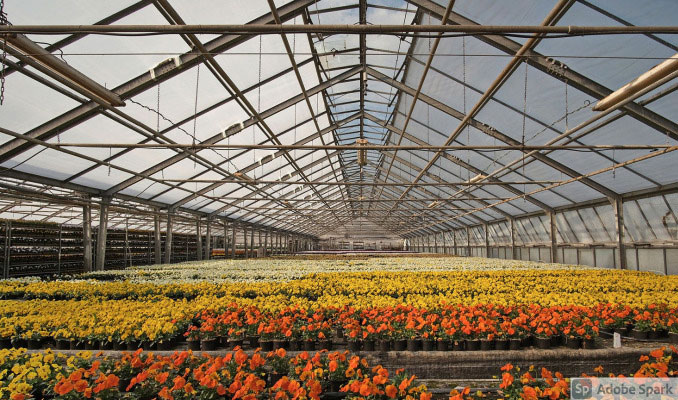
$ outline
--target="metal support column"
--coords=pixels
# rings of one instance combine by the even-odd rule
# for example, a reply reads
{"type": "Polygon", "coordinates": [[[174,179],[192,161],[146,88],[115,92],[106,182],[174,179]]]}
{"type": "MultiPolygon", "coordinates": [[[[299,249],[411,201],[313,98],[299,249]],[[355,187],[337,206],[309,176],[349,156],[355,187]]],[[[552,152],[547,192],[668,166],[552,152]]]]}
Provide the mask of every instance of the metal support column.
{"type": "Polygon", "coordinates": [[[11,234],[12,232],[11,221],[5,221],[5,236],[3,264],[3,278],[5,279],[9,278],[10,265],[11,249],[11,234]]]}
{"type": "Polygon", "coordinates": [[[452,254],[457,255],[458,255],[457,245],[456,240],[456,234],[455,230],[453,230],[451,231],[452,235],[453,245],[454,253],[452,254]]]}
{"type": "Polygon", "coordinates": [[[204,259],[207,260],[211,260],[212,242],[211,225],[211,221],[209,217],[208,217],[206,221],[206,228],[205,249],[205,255],[204,259]]]}
{"type": "Polygon", "coordinates": [[[489,242],[488,225],[486,224],[483,225],[484,235],[485,255],[486,258],[490,258],[490,249],[489,242]]]}
{"type": "Polygon", "coordinates": [[[159,215],[155,209],[154,218],[154,260],[155,264],[160,264],[162,261],[161,232],[160,229],[160,219],[159,215]]]}
{"type": "Polygon", "coordinates": [[[437,255],[438,251],[438,246],[437,237],[437,233],[435,233],[433,234],[434,244],[434,251],[437,255]]]}
{"type": "Polygon", "coordinates": [[[126,220],[124,238],[124,245],[123,264],[126,268],[128,265],[127,263],[129,258],[129,265],[130,267],[132,263],[131,260],[131,254],[129,246],[129,236],[128,232],[129,226],[129,222],[128,217],[126,220]]]}
{"type": "Polygon", "coordinates": [[[196,260],[201,261],[203,257],[202,256],[202,237],[201,224],[201,220],[199,216],[196,220],[196,260]]]}
{"type": "Polygon", "coordinates": [[[167,218],[166,235],[165,246],[164,263],[167,264],[171,263],[172,250],[173,234],[172,232],[173,228],[173,215],[172,217],[173,210],[169,209],[167,213],[167,218]]]}
{"type": "Polygon", "coordinates": [[[470,227],[467,226],[466,228],[467,240],[467,257],[471,257],[471,242],[470,231],[470,227]]]}
{"type": "Polygon", "coordinates": [[[84,272],[91,272],[93,264],[92,255],[92,242],[91,219],[91,205],[88,201],[83,207],[83,266],[84,272]]]}
{"type": "MultiPolygon", "coordinates": [[[[611,200],[615,215],[616,240],[617,248],[619,255],[620,265],[619,263],[620,269],[627,269],[626,251],[624,241],[624,222],[623,203],[621,199],[615,199],[611,200]]],[[[639,265],[637,264],[639,269],[639,265]]]]}
{"type": "Polygon", "coordinates": [[[255,257],[256,252],[255,254],[254,239],[255,235],[254,234],[254,228],[252,227],[250,234],[250,248],[251,256],[254,257],[255,257]]]}
{"type": "Polygon", "coordinates": [[[248,259],[249,256],[248,252],[247,233],[247,226],[245,225],[243,225],[244,251],[244,258],[247,259],[248,259]]]}
{"type": "Polygon", "coordinates": [[[512,218],[509,219],[510,231],[510,242],[511,258],[509,259],[516,259],[515,248],[515,220],[512,218]]]}
{"type": "Polygon", "coordinates": [[[98,271],[103,271],[105,264],[105,258],[106,242],[108,218],[108,212],[111,199],[110,197],[103,197],[101,203],[99,217],[99,223],[97,239],[97,243],[96,260],[95,269],[98,271]]]}
{"type": "MultiPolygon", "coordinates": [[[[550,224],[550,242],[551,262],[553,263],[557,262],[557,234],[556,217],[555,212],[548,213],[550,224]]],[[[595,252],[595,248],[593,251],[595,252]]]]}
{"type": "Polygon", "coordinates": [[[231,240],[232,244],[232,251],[231,255],[232,259],[235,259],[236,255],[236,233],[237,235],[236,229],[236,225],[233,221],[232,226],[232,236],[231,240]]]}
{"type": "Polygon", "coordinates": [[[268,247],[269,241],[270,229],[268,230],[266,230],[264,238],[264,256],[265,258],[268,254],[268,247]]]}

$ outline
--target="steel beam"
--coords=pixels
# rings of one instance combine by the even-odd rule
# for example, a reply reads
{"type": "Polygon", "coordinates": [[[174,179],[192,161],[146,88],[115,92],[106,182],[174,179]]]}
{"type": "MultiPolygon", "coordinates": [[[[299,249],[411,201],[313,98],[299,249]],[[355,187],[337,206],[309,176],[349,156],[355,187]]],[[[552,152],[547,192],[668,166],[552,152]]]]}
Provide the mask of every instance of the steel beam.
{"type": "MultiPolygon", "coordinates": [[[[149,70],[112,90],[123,100],[134,96],[189,69],[202,61],[202,55],[192,50],[179,56],[179,66],[177,67],[172,59],[163,63],[154,69],[154,77],[149,70]]],[[[99,111],[99,105],[93,102],[88,102],[65,113],[25,133],[29,137],[47,140],[95,116],[99,111]]],[[[205,44],[205,49],[210,53],[221,53],[250,39],[252,35],[239,35],[228,34],[220,36],[205,44]]],[[[3,163],[31,148],[35,145],[20,139],[14,139],[0,146],[0,163],[3,163]]],[[[315,0],[294,0],[279,8],[278,12],[282,20],[286,21],[303,12],[308,5],[313,4],[315,0]]],[[[249,24],[260,25],[274,23],[273,15],[267,14],[253,20],[249,24]]]]}

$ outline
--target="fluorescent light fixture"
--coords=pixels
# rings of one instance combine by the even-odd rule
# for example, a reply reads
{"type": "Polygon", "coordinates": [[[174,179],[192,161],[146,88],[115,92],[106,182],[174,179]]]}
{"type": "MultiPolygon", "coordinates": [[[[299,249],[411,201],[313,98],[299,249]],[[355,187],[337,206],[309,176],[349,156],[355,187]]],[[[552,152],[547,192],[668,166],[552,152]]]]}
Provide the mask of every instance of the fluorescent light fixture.
{"type": "Polygon", "coordinates": [[[676,54],[665,61],[657,65],[637,78],[599,101],[593,108],[594,111],[604,111],[628,99],[635,94],[672,73],[678,70],[678,54],[676,54]]]}
{"type": "Polygon", "coordinates": [[[477,182],[482,179],[486,178],[486,175],[480,174],[479,174],[468,180],[469,183],[473,183],[477,182]]]}
{"type": "Polygon", "coordinates": [[[10,53],[25,63],[37,69],[43,73],[53,78],[72,89],[98,103],[111,106],[124,106],[125,104],[117,94],[107,89],[82,73],[55,56],[23,35],[5,35],[6,41],[10,53]]]}
{"type": "Polygon", "coordinates": [[[440,203],[440,202],[436,200],[436,201],[431,202],[427,207],[428,208],[432,208],[437,207],[440,203]]]}

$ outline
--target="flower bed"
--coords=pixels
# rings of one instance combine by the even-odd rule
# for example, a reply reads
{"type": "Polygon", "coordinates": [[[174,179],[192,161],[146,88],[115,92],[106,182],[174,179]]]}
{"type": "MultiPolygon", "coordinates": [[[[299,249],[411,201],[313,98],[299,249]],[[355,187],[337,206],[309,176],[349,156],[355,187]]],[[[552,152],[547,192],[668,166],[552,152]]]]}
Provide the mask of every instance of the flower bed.
{"type": "Polygon", "coordinates": [[[198,356],[190,352],[177,352],[170,356],[159,356],[139,351],[124,354],[120,359],[92,357],[90,352],[83,352],[72,358],[53,352],[27,354],[24,349],[0,350],[0,367],[13,372],[0,376],[0,397],[15,400],[30,398],[78,399],[87,398],[112,399],[128,398],[133,399],[202,399],[225,398],[252,400],[266,398],[281,400],[288,399],[319,399],[325,393],[342,390],[348,399],[363,397],[418,400],[428,400],[432,397],[424,385],[419,385],[403,371],[390,372],[380,366],[370,368],[366,360],[359,357],[337,352],[302,353],[290,358],[283,349],[263,355],[257,351],[251,355],[239,350],[218,357],[198,356]]]}
{"type": "MultiPolygon", "coordinates": [[[[645,272],[581,269],[537,270],[520,270],[390,272],[384,271],[310,274],[295,280],[279,282],[204,282],[168,284],[121,282],[11,280],[0,282],[0,293],[17,299],[0,300],[0,345],[10,339],[35,340],[49,338],[107,345],[112,343],[167,342],[182,334],[198,312],[208,309],[219,315],[235,303],[241,308],[254,307],[261,313],[270,316],[286,309],[327,310],[349,307],[361,311],[376,309],[383,310],[401,306],[427,310],[437,310],[449,305],[506,307],[524,305],[546,309],[562,306],[579,306],[593,311],[596,319],[611,318],[610,329],[627,329],[628,321],[613,314],[614,308],[598,308],[600,304],[621,304],[628,313],[643,311],[635,322],[638,331],[657,331],[654,327],[664,324],[664,329],[674,329],[671,321],[645,309],[652,304],[672,309],[678,306],[678,276],[663,276],[645,272]]],[[[311,331],[324,330],[312,321],[306,321],[311,331]]]]}
{"type": "Polygon", "coordinates": [[[496,270],[591,269],[587,267],[516,260],[507,260],[483,258],[439,257],[399,257],[353,258],[317,257],[297,257],[271,258],[244,260],[216,260],[189,262],[169,265],[165,264],[130,268],[123,270],[96,272],[83,275],[82,278],[108,281],[113,280],[125,280],[133,282],[170,283],[193,283],[202,281],[219,282],[252,282],[287,281],[301,278],[309,274],[336,272],[417,271],[492,271],[496,270]]]}
{"type": "MultiPolygon", "coordinates": [[[[320,399],[330,392],[341,391],[347,400],[369,399],[380,400],[431,400],[431,394],[425,386],[417,383],[416,378],[402,370],[390,371],[379,365],[371,367],[366,359],[346,352],[303,352],[291,358],[283,349],[264,354],[257,351],[248,354],[239,349],[217,357],[205,355],[198,356],[189,351],[177,352],[170,356],[159,356],[139,350],[133,353],[124,353],[121,358],[93,357],[90,352],[80,352],[76,357],[50,352],[28,354],[24,349],[0,350],[0,369],[4,371],[0,376],[0,398],[15,400],[34,398],[75,399],[89,398],[110,399],[196,399],[228,398],[248,400],[263,399],[288,400],[320,399]]],[[[506,364],[498,373],[501,381],[493,391],[498,398],[519,399],[569,399],[569,379],[558,372],[532,366],[522,367],[506,364]]],[[[678,369],[675,361],[678,349],[672,347],[657,349],[639,359],[643,363],[633,377],[676,377],[678,369]]],[[[450,400],[478,399],[487,396],[466,387],[450,392],[450,400]]],[[[622,377],[600,366],[587,377],[609,376],[622,377]]]]}

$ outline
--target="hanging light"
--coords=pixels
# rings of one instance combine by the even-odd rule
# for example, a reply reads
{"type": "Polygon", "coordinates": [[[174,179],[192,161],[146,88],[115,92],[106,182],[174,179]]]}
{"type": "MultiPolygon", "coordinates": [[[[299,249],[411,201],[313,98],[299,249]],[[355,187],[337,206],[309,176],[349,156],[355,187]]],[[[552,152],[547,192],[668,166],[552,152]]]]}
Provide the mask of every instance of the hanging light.
{"type": "Polygon", "coordinates": [[[124,106],[125,104],[117,94],[109,90],[58,58],[23,35],[4,35],[4,39],[9,47],[11,54],[27,64],[35,68],[81,94],[99,103],[111,106],[124,106]]]}
{"type": "MultiPolygon", "coordinates": [[[[367,153],[366,149],[358,149],[357,152],[357,162],[360,167],[367,165],[367,153]]],[[[361,147],[365,146],[369,143],[367,139],[356,139],[356,144],[361,147]]]]}
{"type": "Polygon", "coordinates": [[[469,183],[474,183],[479,181],[487,177],[485,176],[487,175],[479,174],[475,176],[474,177],[469,179],[468,182],[469,183]]]}
{"type": "Polygon", "coordinates": [[[644,73],[629,83],[602,99],[593,106],[593,111],[604,111],[622,102],[642,90],[672,73],[678,70],[678,53],[644,73]]]}

